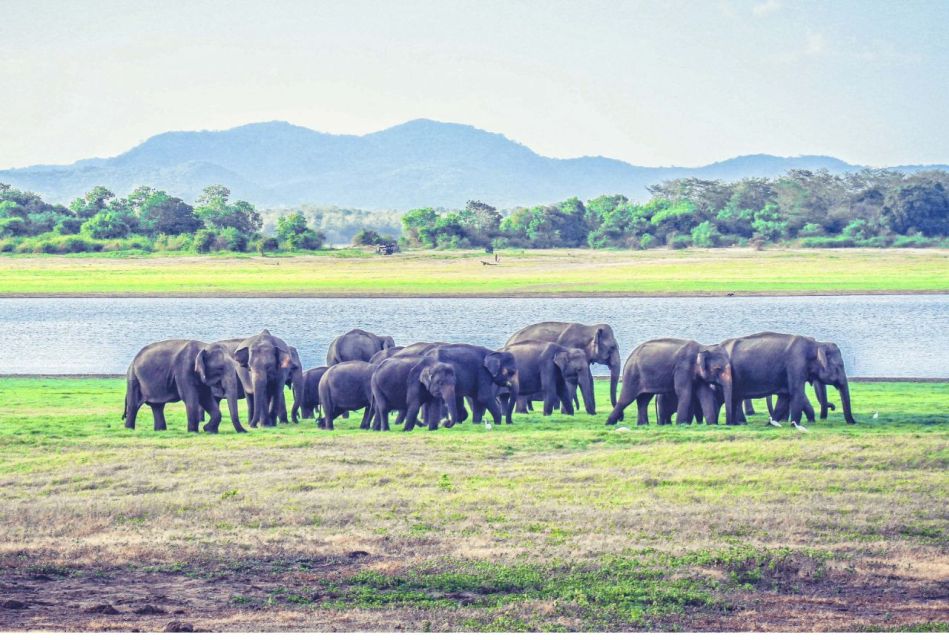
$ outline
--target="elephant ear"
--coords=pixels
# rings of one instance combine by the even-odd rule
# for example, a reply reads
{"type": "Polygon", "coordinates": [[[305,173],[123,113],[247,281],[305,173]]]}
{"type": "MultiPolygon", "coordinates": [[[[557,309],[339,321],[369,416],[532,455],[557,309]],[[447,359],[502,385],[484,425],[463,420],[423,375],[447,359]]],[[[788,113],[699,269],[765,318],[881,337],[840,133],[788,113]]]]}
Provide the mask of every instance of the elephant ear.
{"type": "Polygon", "coordinates": [[[696,358],[696,368],[698,375],[704,379],[708,379],[708,372],[706,368],[706,360],[705,362],[706,355],[706,351],[699,351],[696,358]]]}
{"type": "Polygon", "coordinates": [[[195,365],[194,369],[200,380],[204,385],[209,385],[205,361],[205,357],[207,352],[207,348],[203,348],[197,353],[195,360],[195,365]]]}
{"type": "Polygon", "coordinates": [[[432,366],[424,366],[419,373],[419,380],[426,388],[430,388],[432,381],[432,366]]]}
{"type": "Polygon", "coordinates": [[[486,369],[488,370],[492,377],[498,377],[502,367],[500,354],[496,352],[492,352],[485,356],[483,363],[486,369]]]}
{"type": "Polygon", "coordinates": [[[553,357],[553,361],[562,372],[565,369],[568,363],[569,357],[569,351],[564,350],[556,352],[553,357]]]}
{"type": "Polygon", "coordinates": [[[278,367],[282,369],[291,369],[294,364],[292,352],[290,350],[281,348],[278,347],[278,354],[277,358],[278,362],[278,367]]]}
{"type": "Polygon", "coordinates": [[[828,368],[827,348],[822,344],[818,344],[817,349],[817,359],[822,369],[828,368]]]}
{"type": "Polygon", "coordinates": [[[394,348],[395,344],[394,339],[390,336],[384,336],[382,343],[383,349],[390,348],[394,348]]]}
{"type": "Polygon", "coordinates": [[[250,342],[246,341],[240,343],[234,354],[234,358],[240,366],[246,368],[248,367],[250,351],[250,342]]]}

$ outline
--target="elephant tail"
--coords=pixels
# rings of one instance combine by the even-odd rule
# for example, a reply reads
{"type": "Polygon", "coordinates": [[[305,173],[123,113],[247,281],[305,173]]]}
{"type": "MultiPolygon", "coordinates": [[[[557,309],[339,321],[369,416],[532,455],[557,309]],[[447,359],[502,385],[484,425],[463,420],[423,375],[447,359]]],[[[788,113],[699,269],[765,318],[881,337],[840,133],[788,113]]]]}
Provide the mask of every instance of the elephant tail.
{"type": "Polygon", "coordinates": [[[134,416],[141,405],[141,392],[139,383],[137,379],[134,375],[130,375],[127,379],[127,384],[124,407],[122,419],[127,421],[130,416],[134,416]]]}

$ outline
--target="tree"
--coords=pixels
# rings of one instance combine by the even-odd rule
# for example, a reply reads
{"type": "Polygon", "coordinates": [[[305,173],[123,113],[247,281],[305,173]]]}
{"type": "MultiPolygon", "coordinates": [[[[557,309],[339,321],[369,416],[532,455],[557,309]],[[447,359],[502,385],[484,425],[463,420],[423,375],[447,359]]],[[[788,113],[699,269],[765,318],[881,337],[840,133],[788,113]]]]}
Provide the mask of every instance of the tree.
{"type": "Polygon", "coordinates": [[[411,246],[417,246],[423,243],[422,234],[422,230],[431,227],[435,222],[439,215],[431,208],[420,208],[411,210],[402,217],[402,238],[411,246]]]}
{"type": "Polygon", "coordinates": [[[95,215],[106,208],[111,200],[115,198],[115,194],[103,186],[96,186],[84,196],[75,200],[71,203],[70,208],[78,217],[88,219],[95,215]]]}
{"type": "Polygon", "coordinates": [[[755,213],[754,221],[752,225],[756,235],[762,239],[772,242],[776,242],[785,237],[788,227],[788,223],[781,214],[777,206],[773,204],[769,204],[763,209],[755,213]]]}
{"type": "Polygon", "coordinates": [[[300,211],[278,218],[276,236],[282,248],[292,251],[307,250],[316,250],[321,248],[325,238],[322,234],[309,228],[305,217],[300,211]]]}
{"type": "MultiPolygon", "coordinates": [[[[138,207],[141,226],[145,233],[175,235],[195,232],[203,226],[202,220],[194,213],[194,209],[179,198],[168,196],[165,192],[152,190],[146,194],[141,194],[142,199],[137,198],[133,201],[139,202],[138,207]]],[[[129,202],[134,200],[130,194],[129,202]]]]}
{"type": "Polygon", "coordinates": [[[892,230],[900,234],[921,233],[926,236],[942,236],[949,235],[949,197],[942,182],[924,178],[918,182],[900,187],[886,196],[883,212],[883,217],[892,230]]]}
{"type": "Polygon", "coordinates": [[[94,238],[101,239],[125,238],[138,229],[138,222],[133,213],[125,209],[106,209],[97,213],[82,224],[81,231],[94,238]]]}
{"type": "Polygon", "coordinates": [[[253,234],[261,229],[263,222],[261,216],[250,203],[242,200],[229,205],[230,190],[221,185],[210,185],[204,189],[202,193],[196,200],[195,214],[206,226],[217,229],[233,228],[247,235],[253,234]]]}

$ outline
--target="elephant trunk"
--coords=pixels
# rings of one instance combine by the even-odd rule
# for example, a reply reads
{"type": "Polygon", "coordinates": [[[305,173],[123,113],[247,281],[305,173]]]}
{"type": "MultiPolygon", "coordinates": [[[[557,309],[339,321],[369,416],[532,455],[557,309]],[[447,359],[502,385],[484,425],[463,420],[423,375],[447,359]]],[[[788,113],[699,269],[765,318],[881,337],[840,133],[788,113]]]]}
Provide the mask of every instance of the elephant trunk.
{"type": "Polygon", "coordinates": [[[257,377],[254,381],[254,397],[252,426],[258,425],[269,426],[270,414],[270,404],[269,400],[267,379],[264,377],[257,377]]]}
{"type": "Polygon", "coordinates": [[[724,400],[726,415],[726,424],[731,425],[737,424],[735,413],[735,407],[733,389],[733,376],[732,367],[728,365],[720,381],[724,400]]]}
{"type": "Polygon", "coordinates": [[[578,377],[578,381],[582,395],[585,409],[589,415],[595,415],[596,411],[592,373],[588,370],[582,373],[578,377]]]}
{"type": "Polygon", "coordinates": [[[227,404],[232,424],[237,432],[244,432],[245,430],[242,426],[240,420],[239,413],[238,396],[235,389],[234,391],[229,390],[227,394],[227,404]]]}
{"type": "Polygon", "coordinates": [[[615,407],[617,400],[617,387],[621,372],[621,364],[618,349],[614,349],[611,353],[609,362],[610,376],[610,397],[611,405],[615,407]]]}
{"type": "Polygon", "coordinates": [[[457,415],[456,394],[454,386],[443,386],[441,393],[441,397],[446,407],[448,415],[448,423],[444,426],[449,427],[459,423],[459,419],[457,415]]]}
{"type": "Polygon", "coordinates": [[[845,378],[842,383],[835,385],[839,391],[845,420],[847,424],[855,424],[856,422],[851,411],[851,401],[848,381],[845,378]]]}
{"type": "Polygon", "coordinates": [[[291,413],[291,418],[294,423],[297,423],[299,414],[304,398],[304,379],[302,370],[297,369],[293,374],[291,382],[293,401],[291,413]]]}

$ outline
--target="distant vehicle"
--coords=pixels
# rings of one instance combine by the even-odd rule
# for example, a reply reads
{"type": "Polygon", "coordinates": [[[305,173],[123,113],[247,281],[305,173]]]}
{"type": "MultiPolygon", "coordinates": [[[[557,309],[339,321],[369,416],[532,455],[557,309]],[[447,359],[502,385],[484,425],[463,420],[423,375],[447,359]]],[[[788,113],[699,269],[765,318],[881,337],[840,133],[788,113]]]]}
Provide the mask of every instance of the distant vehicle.
{"type": "Polygon", "coordinates": [[[383,255],[390,255],[399,251],[399,247],[397,241],[391,241],[389,242],[384,242],[376,245],[376,253],[383,255]]]}

